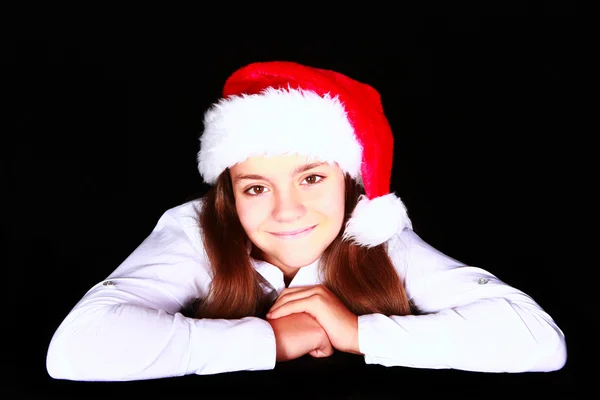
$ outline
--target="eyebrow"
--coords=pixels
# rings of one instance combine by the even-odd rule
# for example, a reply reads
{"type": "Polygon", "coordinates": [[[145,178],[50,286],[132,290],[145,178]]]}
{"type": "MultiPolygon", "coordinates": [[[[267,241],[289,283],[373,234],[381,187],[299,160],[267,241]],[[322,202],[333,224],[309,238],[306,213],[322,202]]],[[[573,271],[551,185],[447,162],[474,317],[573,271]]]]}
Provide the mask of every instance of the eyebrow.
{"type": "MultiPolygon", "coordinates": [[[[290,176],[293,176],[303,172],[305,172],[314,168],[327,164],[326,162],[314,162],[316,163],[311,163],[298,166],[291,172],[290,176]]],[[[255,174],[238,174],[233,178],[234,183],[243,180],[262,180],[269,181],[269,179],[263,176],[255,174]]]]}

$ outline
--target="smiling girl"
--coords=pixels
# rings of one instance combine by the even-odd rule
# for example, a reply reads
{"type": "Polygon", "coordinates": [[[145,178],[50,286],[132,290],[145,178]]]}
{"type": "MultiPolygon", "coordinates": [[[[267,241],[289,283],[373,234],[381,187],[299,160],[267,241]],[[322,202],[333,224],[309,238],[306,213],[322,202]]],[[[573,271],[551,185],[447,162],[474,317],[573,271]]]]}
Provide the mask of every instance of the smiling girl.
{"type": "Polygon", "coordinates": [[[551,317],[528,295],[505,283],[486,270],[461,263],[428,245],[414,232],[403,202],[389,190],[393,153],[393,136],[381,106],[379,94],[371,87],[340,74],[288,62],[253,63],[237,71],[226,81],[222,99],[206,112],[197,165],[204,180],[213,186],[205,196],[165,211],[150,235],[107,279],[93,286],[67,315],[54,334],[47,355],[47,370],[53,378],[76,380],[132,380],[274,368],[276,363],[304,356],[328,357],[334,350],[363,355],[366,363],[421,368],[446,368],[492,372],[554,371],[566,363],[565,337],[551,317]]]}

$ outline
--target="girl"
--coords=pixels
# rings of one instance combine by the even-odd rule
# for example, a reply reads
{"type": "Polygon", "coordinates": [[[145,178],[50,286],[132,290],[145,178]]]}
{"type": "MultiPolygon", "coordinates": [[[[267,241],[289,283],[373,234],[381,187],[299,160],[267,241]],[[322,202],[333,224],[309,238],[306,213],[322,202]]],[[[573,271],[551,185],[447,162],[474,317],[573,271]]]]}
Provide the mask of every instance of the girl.
{"type": "Polygon", "coordinates": [[[55,379],[120,381],[274,368],[275,363],[304,356],[327,357],[335,350],[363,355],[366,363],[423,368],[446,368],[493,372],[555,371],[566,363],[565,338],[556,323],[531,297],[480,268],[465,265],[428,245],[414,232],[402,201],[389,191],[394,140],[377,91],[341,74],[288,62],[254,63],[238,70],[225,82],[222,99],[206,112],[197,165],[204,180],[213,186],[206,196],[165,211],[148,238],[105,280],[92,287],[67,315],[54,334],[47,355],[47,371],[55,379]]]}

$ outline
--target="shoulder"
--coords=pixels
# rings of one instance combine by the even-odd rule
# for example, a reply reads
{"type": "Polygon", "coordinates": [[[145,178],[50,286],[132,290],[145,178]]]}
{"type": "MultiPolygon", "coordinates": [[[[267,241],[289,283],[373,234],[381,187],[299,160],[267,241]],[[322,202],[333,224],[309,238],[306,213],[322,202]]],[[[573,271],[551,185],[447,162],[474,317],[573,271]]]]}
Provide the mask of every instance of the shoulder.
{"type": "Polygon", "coordinates": [[[179,222],[184,224],[188,224],[192,223],[197,220],[198,213],[200,212],[204,199],[202,198],[197,198],[180,204],[168,209],[163,214],[168,215],[174,218],[179,222]]]}
{"type": "Polygon", "coordinates": [[[163,211],[151,232],[110,275],[108,279],[117,281],[122,290],[129,290],[140,298],[161,299],[166,304],[174,298],[179,306],[184,307],[189,301],[206,294],[211,281],[210,267],[201,236],[200,226],[197,222],[197,213],[201,206],[202,201],[194,200],[167,209],[163,211]],[[169,296],[167,300],[163,295],[169,296]]]}
{"type": "Polygon", "coordinates": [[[198,251],[204,253],[204,248],[202,240],[201,229],[198,216],[203,204],[203,198],[197,198],[170,208],[163,212],[154,229],[156,231],[166,230],[172,232],[177,232],[179,236],[183,236],[188,239],[194,248],[198,251]]]}
{"type": "Polygon", "coordinates": [[[403,278],[412,273],[426,273],[427,271],[436,270],[452,269],[463,265],[464,264],[439,250],[424,240],[411,228],[405,228],[404,230],[390,239],[387,243],[387,249],[389,257],[396,268],[403,278]]]}

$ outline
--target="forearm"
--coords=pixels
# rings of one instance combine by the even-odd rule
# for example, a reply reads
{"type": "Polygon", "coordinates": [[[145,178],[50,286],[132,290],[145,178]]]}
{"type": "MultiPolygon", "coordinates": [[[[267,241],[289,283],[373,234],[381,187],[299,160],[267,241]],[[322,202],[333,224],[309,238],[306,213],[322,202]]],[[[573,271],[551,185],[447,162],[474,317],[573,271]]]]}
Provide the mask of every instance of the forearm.
{"type": "Polygon", "coordinates": [[[501,298],[481,299],[471,304],[441,311],[430,315],[386,317],[380,314],[367,315],[359,317],[359,344],[367,363],[425,368],[450,368],[473,371],[498,372],[554,371],[561,368],[566,360],[566,348],[563,334],[546,313],[527,304],[517,304],[501,298]]]}
{"type": "Polygon", "coordinates": [[[188,318],[179,313],[172,314],[131,304],[89,306],[77,309],[68,316],[53,337],[48,351],[47,366],[50,376],[59,379],[90,381],[118,381],[148,379],[195,374],[210,374],[242,370],[272,369],[275,363],[275,343],[272,329],[266,321],[251,317],[237,320],[199,319],[188,318]]]}

